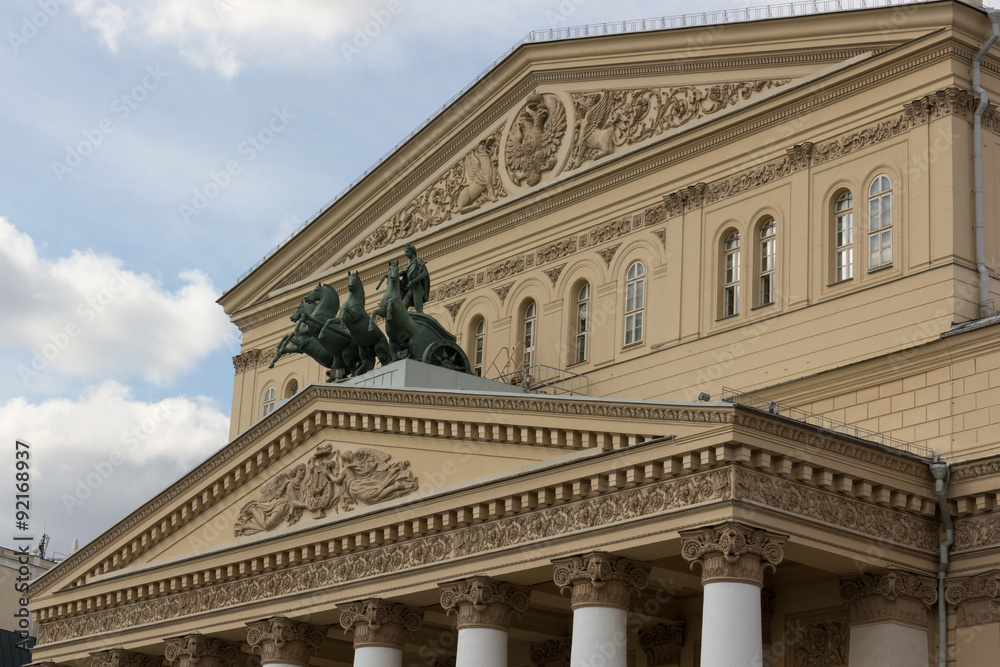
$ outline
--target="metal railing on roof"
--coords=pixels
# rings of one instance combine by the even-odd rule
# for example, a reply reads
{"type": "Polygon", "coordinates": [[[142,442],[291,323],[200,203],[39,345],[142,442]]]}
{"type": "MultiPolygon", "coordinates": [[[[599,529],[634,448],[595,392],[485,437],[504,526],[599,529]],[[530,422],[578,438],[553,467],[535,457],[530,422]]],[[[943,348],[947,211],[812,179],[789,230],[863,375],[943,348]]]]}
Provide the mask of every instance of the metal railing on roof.
{"type": "Polygon", "coordinates": [[[934,454],[931,449],[850,424],[798,409],[785,406],[771,400],[755,396],[748,392],[740,392],[723,386],[721,400],[745,406],[771,414],[781,416],[834,432],[927,458],[932,458],[934,454]]]}
{"type": "Polygon", "coordinates": [[[569,27],[543,29],[530,31],[496,59],[431,115],[424,120],[399,142],[380,157],[358,177],[302,223],[292,232],[237,278],[237,283],[243,280],[365,178],[401,147],[436,118],[518,48],[523,44],[623,34],[784,18],[808,15],[927,3],[935,0],[802,0],[795,2],[667,16],[615,22],[600,23],[569,27]]]}

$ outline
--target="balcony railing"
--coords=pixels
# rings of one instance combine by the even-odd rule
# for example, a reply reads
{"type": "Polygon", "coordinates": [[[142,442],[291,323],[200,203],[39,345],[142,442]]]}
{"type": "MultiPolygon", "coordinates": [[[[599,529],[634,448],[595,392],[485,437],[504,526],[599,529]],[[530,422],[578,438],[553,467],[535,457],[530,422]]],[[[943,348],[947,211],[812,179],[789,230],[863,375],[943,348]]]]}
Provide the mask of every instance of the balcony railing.
{"type": "Polygon", "coordinates": [[[588,377],[561,369],[540,364],[534,364],[496,377],[491,379],[508,384],[523,387],[528,390],[559,395],[565,394],[585,396],[589,396],[589,381],[588,377]]]}

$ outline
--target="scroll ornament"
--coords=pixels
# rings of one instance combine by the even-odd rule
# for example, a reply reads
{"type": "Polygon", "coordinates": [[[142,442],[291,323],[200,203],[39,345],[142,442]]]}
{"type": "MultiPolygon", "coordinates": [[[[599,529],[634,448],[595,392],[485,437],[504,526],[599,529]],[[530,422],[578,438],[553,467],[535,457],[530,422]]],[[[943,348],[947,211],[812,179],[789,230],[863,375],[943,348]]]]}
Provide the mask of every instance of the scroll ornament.
{"type": "Polygon", "coordinates": [[[402,604],[375,598],[339,605],[341,626],[346,630],[354,633],[354,647],[377,646],[396,648],[403,648],[405,635],[414,633],[422,623],[423,611],[413,609],[402,604]]]}
{"type": "Polygon", "coordinates": [[[254,623],[248,623],[247,642],[260,657],[263,664],[278,662],[297,665],[309,666],[309,656],[316,653],[325,643],[326,631],[323,627],[291,620],[287,618],[278,616],[254,623]]]}
{"type": "Polygon", "coordinates": [[[409,469],[409,460],[389,463],[390,455],[376,449],[360,448],[353,452],[346,450],[333,450],[331,445],[320,445],[307,462],[280,474],[262,487],[260,497],[248,502],[243,506],[235,523],[234,532],[237,537],[273,530],[284,523],[295,524],[306,510],[312,512],[313,518],[324,518],[327,511],[344,512],[352,510],[358,504],[374,505],[413,492],[418,488],[418,481],[409,469]]]}
{"type": "Polygon", "coordinates": [[[527,608],[531,589],[479,575],[455,582],[439,584],[441,591],[441,605],[447,613],[457,615],[457,628],[480,627],[508,630],[513,615],[523,613],[527,608]]]}
{"type": "Polygon", "coordinates": [[[91,653],[91,667],[162,667],[162,661],[157,657],[136,653],[119,648],[114,648],[109,650],[91,653]]]}
{"type": "Polygon", "coordinates": [[[172,665],[176,663],[178,667],[221,667],[234,664],[240,656],[239,644],[212,637],[208,637],[198,634],[190,634],[180,637],[171,638],[165,640],[164,658],[168,664],[172,665]]]}
{"type": "Polygon", "coordinates": [[[683,540],[681,554],[691,565],[700,564],[702,568],[702,580],[705,584],[719,581],[733,581],[763,586],[763,573],[769,568],[772,572],[783,558],[783,548],[787,537],[735,522],[728,522],[720,525],[680,533],[683,540]]]}
{"type": "Polygon", "coordinates": [[[627,610],[629,598],[632,593],[640,591],[648,585],[649,565],[599,551],[555,561],[553,573],[554,581],[563,593],[570,591],[572,595],[572,609],[583,606],[609,606],[627,610]]]}

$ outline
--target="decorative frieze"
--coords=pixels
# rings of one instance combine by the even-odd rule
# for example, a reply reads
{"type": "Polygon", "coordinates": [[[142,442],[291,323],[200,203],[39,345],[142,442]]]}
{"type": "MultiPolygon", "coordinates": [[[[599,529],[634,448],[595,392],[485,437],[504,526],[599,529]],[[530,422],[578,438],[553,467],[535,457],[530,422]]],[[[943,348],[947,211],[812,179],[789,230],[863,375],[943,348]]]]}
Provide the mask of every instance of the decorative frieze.
{"type": "Polygon", "coordinates": [[[863,624],[887,621],[896,621],[925,627],[927,623],[927,608],[937,601],[936,579],[899,570],[886,570],[875,573],[865,573],[858,577],[840,580],[840,597],[850,608],[850,617],[852,624],[863,624]]]}
{"type": "Polygon", "coordinates": [[[589,246],[597,245],[629,234],[633,230],[632,215],[626,215],[622,217],[607,223],[604,223],[590,230],[589,235],[589,246]]]}
{"type": "Polygon", "coordinates": [[[576,237],[569,237],[546,245],[536,251],[537,262],[539,265],[560,259],[577,251],[577,241],[576,237]]]}
{"type": "Polygon", "coordinates": [[[727,522],[715,526],[679,532],[683,541],[680,555],[693,566],[698,563],[701,567],[703,584],[727,581],[753,584],[759,587],[763,587],[763,576],[766,570],[774,571],[783,558],[783,549],[787,536],[736,522],[727,522]]]}
{"type": "Polygon", "coordinates": [[[707,187],[705,183],[699,183],[663,196],[663,207],[656,212],[646,215],[646,225],[650,225],[663,220],[678,216],[701,207],[704,201],[705,193],[707,187]]]}
{"type": "Polygon", "coordinates": [[[448,282],[435,290],[431,290],[436,300],[446,300],[465,293],[474,289],[476,285],[475,274],[471,273],[463,277],[448,282]]]}
{"type": "Polygon", "coordinates": [[[949,580],[946,585],[945,600],[957,608],[957,623],[959,627],[968,627],[1000,622],[1000,570],[995,570],[982,574],[949,580]]]}
{"type": "Polygon", "coordinates": [[[567,637],[558,639],[544,641],[530,644],[529,649],[530,656],[533,667],[570,667],[572,638],[567,637]]]}
{"type": "Polygon", "coordinates": [[[354,649],[371,646],[385,647],[403,649],[405,635],[414,633],[420,626],[423,618],[423,610],[417,610],[402,604],[375,598],[336,606],[340,611],[340,623],[346,632],[354,632],[354,649]]]}
{"type": "Polygon", "coordinates": [[[553,170],[556,165],[556,156],[567,128],[567,123],[565,107],[554,94],[544,94],[532,93],[518,112],[507,137],[505,148],[505,160],[508,174],[514,183],[530,187],[537,185],[542,179],[544,173],[553,170]]]}
{"type": "Polygon", "coordinates": [[[457,616],[457,628],[490,628],[508,631],[514,614],[521,615],[527,608],[531,589],[500,581],[480,575],[459,581],[439,584],[442,606],[447,613],[457,616]]]}
{"type": "Polygon", "coordinates": [[[265,620],[247,623],[247,642],[255,653],[260,656],[262,666],[277,662],[308,667],[309,663],[309,656],[314,654],[325,644],[326,628],[306,623],[294,621],[284,617],[277,616],[265,620]]]}
{"type": "Polygon", "coordinates": [[[150,656],[125,650],[120,648],[113,648],[113,649],[91,653],[91,667],[162,667],[162,660],[158,657],[150,656]]]}
{"type": "Polygon", "coordinates": [[[191,634],[164,640],[165,644],[164,658],[169,665],[175,665],[179,667],[224,667],[234,664],[240,656],[239,643],[226,641],[218,638],[208,637],[198,634],[191,634]]]}
{"type": "Polygon", "coordinates": [[[268,365],[274,357],[276,348],[257,349],[255,348],[232,357],[234,368],[236,374],[255,369],[259,367],[268,365]]]}
{"type": "Polygon", "coordinates": [[[630,595],[639,592],[647,586],[650,565],[599,551],[554,561],[553,577],[556,584],[563,593],[572,592],[572,609],[587,606],[607,606],[628,610],[630,595]]]}
{"type": "Polygon", "coordinates": [[[1000,545],[1000,513],[996,512],[986,514],[958,520],[955,525],[955,549],[959,551],[990,546],[1000,545]]]}
{"type": "Polygon", "coordinates": [[[681,621],[669,621],[656,624],[639,632],[639,644],[647,658],[647,665],[654,667],[680,664],[680,654],[684,644],[685,623],[681,621]]]}

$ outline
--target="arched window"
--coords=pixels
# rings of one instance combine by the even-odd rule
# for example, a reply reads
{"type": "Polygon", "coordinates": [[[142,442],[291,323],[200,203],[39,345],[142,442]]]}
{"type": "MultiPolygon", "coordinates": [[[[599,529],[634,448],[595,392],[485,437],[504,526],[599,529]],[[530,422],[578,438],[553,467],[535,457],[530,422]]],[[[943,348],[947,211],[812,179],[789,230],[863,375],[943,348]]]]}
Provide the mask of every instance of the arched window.
{"type": "Polygon", "coordinates": [[[530,299],[524,308],[523,323],[523,344],[522,367],[526,369],[535,364],[536,328],[536,305],[534,301],[530,299]]]}
{"type": "Polygon", "coordinates": [[[581,363],[586,361],[588,356],[588,347],[590,323],[590,302],[591,292],[589,283],[584,283],[577,292],[576,316],[575,363],[581,363]]]}
{"type": "Polygon", "coordinates": [[[265,391],[263,396],[262,417],[265,417],[274,411],[276,398],[276,388],[270,385],[265,391]]]}
{"type": "Polygon", "coordinates": [[[774,218],[766,218],[759,228],[759,282],[758,305],[762,306],[774,303],[776,299],[776,224],[774,218]]]}
{"type": "Polygon", "coordinates": [[[834,206],[835,221],[834,226],[834,281],[839,282],[853,278],[853,247],[854,241],[853,226],[853,197],[851,191],[845,191],[837,197],[834,206]]]}
{"type": "Polygon", "coordinates": [[[880,268],[892,265],[892,184],[888,175],[880,174],[871,182],[868,199],[869,205],[869,270],[880,268]]]}
{"type": "Polygon", "coordinates": [[[722,316],[726,317],[735,315],[739,313],[740,303],[740,233],[734,230],[725,238],[723,250],[724,254],[723,261],[724,266],[722,316]]]}
{"type": "Polygon", "coordinates": [[[482,376],[483,370],[485,347],[485,320],[480,317],[475,322],[473,329],[474,336],[473,353],[473,371],[475,375],[482,376]]]}
{"type": "Polygon", "coordinates": [[[627,346],[641,342],[643,335],[644,288],[645,269],[643,263],[638,261],[631,264],[628,269],[626,278],[625,301],[625,326],[624,345],[627,346]]]}
{"type": "Polygon", "coordinates": [[[298,392],[299,388],[298,381],[293,378],[286,386],[284,394],[284,398],[290,398],[298,392]]]}

